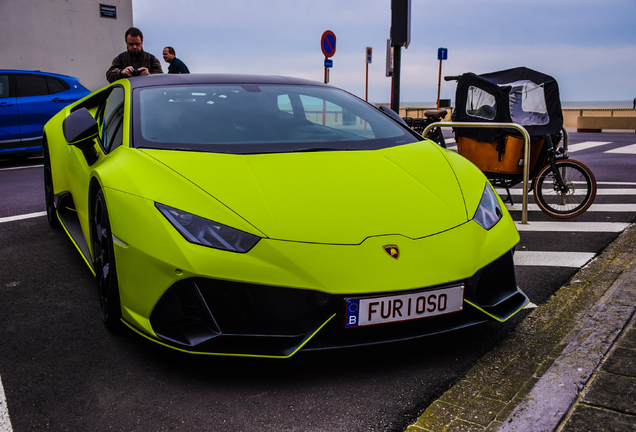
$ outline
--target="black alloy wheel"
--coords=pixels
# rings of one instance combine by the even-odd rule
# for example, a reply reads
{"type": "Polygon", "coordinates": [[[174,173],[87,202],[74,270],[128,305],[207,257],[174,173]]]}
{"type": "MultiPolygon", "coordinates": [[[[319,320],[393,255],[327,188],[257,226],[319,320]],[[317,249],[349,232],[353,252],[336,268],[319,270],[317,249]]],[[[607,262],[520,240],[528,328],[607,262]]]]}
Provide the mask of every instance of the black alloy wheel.
{"type": "Polygon", "coordinates": [[[99,189],[97,193],[94,202],[92,218],[92,233],[94,260],[94,265],[100,302],[102,319],[109,330],[114,333],[119,334],[125,329],[121,319],[121,310],[114,251],[111,228],[103,191],[99,189]]]}
{"type": "Polygon", "coordinates": [[[45,201],[47,220],[50,226],[57,229],[61,228],[61,224],[58,218],[56,210],[54,206],[54,194],[51,165],[50,156],[48,148],[48,143],[45,136],[43,140],[44,174],[44,181],[45,201]]]}

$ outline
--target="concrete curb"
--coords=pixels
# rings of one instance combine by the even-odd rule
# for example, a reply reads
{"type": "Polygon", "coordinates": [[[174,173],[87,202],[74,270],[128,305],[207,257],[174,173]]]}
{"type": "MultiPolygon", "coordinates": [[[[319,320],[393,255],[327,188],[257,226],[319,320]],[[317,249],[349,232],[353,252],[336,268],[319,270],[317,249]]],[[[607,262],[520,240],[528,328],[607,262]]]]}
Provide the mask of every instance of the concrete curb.
{"type": "MultiPolygon", "coordinates": [[[[615,341],[634,313],[634,305],[622,300],[623,294],[636,293],[636,284],[632,283],[627,287],[624,280],[612,295],[609,301],[603,304],[549,369],[540,379],[530,392],[504,422],[498,432],[533,431],[551,431],[557,427],[615,341]]],[[[629,274],[634,274],[632,269],[629,274]]]]}
{"type": "MultiPolygon", "coordinates": [[[[604,313],[600,309],[636,266],[636,224],[632,224],[594,260],[581,270],[548,301],[537,308],[500,344],[469,370],[465,377],[429,406],[416,422],[408,428],[406,432],[432,431],[493,432],[499,430],[503,423],[533,389],[573,340],[579,341],[567,351],[572,355],[576,354],[575,346],[585,345],[592,348],[596,340],[596,349],[604,337],[593,336],[586,342],[581,330],[597,312],[604,313]]],[[[557,363],[551,373],[566,365],[557,363]]],[[[567,403],[566,392],[561,404],[567,403]]],[[[568,412],[569,405],[564,408],[563,414],[568,412]]],[[[606,330],[611,336],[611,326],[606,330]]]]}

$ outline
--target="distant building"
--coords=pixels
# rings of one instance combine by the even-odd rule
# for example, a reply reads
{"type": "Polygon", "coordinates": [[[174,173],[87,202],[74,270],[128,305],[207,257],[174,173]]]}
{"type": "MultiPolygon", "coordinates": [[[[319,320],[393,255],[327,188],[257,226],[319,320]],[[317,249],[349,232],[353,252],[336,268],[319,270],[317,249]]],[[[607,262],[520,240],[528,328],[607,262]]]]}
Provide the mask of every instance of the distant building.
{"type": "Polygon", "coordinates": [[[83,85],[91,90],[96,90],[108,84],[105,74],[115,56],[126,49],[124,35],[127,29],[133,25],[132,12],[132,0],[0,0],[0,15],[2,22],[2,55],[0,59],[0,67],[7,69],[17,69],[38,70],[63,74],[78,77],[83,85]]]}

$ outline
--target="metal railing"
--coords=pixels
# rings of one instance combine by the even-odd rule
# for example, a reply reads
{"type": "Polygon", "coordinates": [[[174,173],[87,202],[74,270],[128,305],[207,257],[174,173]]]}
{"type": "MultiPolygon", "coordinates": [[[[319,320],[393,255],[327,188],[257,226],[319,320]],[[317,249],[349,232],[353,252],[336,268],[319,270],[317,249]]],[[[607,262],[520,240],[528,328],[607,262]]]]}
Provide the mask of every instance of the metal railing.
{"type": "Polygon", "coordinates": [[[522,224],[527,224],[528,200],[529,165],[530,153],[530,136],[524,127],[515,123],[492,123],[478,122],[474,123],[466,122],[438,122],[428,125],[423,131],[422,136],[426,137],[429,131],[436,127],[470,128],[493,128],[497,129],[501,128],[514,129],[518,130],[522,134],[524,141],[524,158],[523,183],[522,224]]]}

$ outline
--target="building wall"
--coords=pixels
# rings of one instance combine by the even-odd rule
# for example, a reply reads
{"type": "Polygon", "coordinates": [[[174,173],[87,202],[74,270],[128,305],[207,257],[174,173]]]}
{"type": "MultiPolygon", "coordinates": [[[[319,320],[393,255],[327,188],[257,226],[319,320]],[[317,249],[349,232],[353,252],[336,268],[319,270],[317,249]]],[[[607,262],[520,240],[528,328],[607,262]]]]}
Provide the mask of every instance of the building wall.
{"type": "Polygon", "coordinates": [[[126,30],[133,25],[132,12],[132,0],[0,0],[0,15],[2,22],[2,31],[0,35],[0,69],[15,69],[40,70],[79,77],[81,83],[90,90],[96,90],[108,84],[105,74],[115,56],[126,49],[124,35],[126,30]],[[116,6],[117,19],[100,17],[100,3],[107,5],[116,6]]]}

